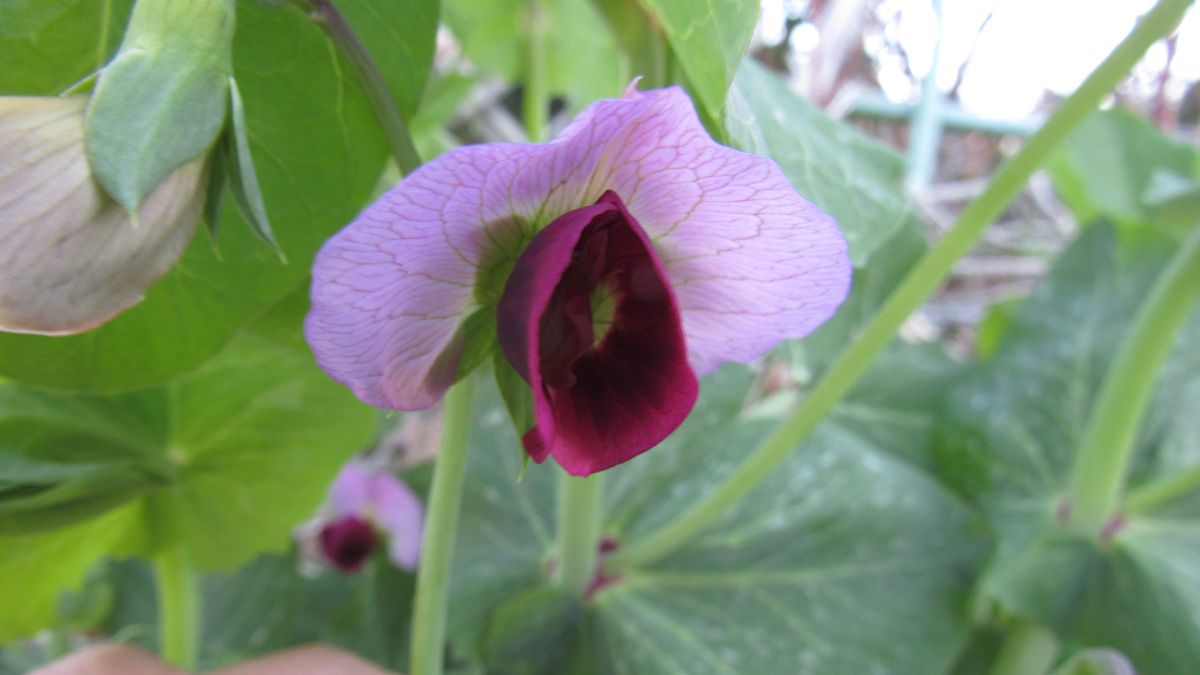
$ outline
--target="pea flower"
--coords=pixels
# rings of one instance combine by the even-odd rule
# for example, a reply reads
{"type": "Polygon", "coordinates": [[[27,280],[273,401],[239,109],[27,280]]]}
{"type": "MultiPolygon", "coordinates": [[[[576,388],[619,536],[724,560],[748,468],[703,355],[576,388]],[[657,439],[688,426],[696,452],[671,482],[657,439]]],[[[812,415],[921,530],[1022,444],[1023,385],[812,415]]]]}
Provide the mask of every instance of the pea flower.
{"type": "Polygon", "coordinates": [[[404,484],[389,472],[374,472],[362,461],[351,461],[342,468],[331,487],[327,506],[324,513],[312,524],[303,528],[308,534],[303,538],[316,545],[309,547],[309,554],[345,572],[357,572],[383,539],[387,546],[389,557],[398,567],[410,571],[416,568],[419,558],[423,527],[423,510],[419,500],[404,484]]]}
{"type": "Polygon", "coordinates": [[[802,337],[831,316],[848,292],[850,269],[844,240],[832,218],[798,195],[773,161],[718,145],[707,135],[686,95],[677,87],[638,93],[632,84],[622,98],[595,102],[549,144],[488,144],[462,147],[433,160],[395,186],[323,247],[316,259],[306,335],[320,365],[369,405],[414,410],[432,405],[461,374],[458,367],[476,330],[466,318],[488,317],[507,363],[530,385],[536,424],[524,433],[523,446],[536,462],[551,456],[571,474],[585,475],[612,467],[654,447],[683,421],[696,401],[697,378],[726,361],[751,362],[785,339],[802,337]]]}

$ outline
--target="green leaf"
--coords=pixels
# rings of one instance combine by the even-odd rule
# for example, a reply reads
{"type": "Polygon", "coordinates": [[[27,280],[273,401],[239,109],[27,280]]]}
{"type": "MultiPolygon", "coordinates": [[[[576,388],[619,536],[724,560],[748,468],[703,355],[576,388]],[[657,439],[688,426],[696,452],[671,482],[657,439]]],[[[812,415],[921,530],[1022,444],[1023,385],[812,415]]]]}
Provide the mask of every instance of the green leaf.
{"type": "Polygon", "coordinates": [[[660,21],[674,55],[687,77],[689,83],[712,119],[720,120],[726,104],[726,97],[748,47],[759,15],[759,3],[742,0],[639,0],[644,7],[660,21]]]}
{"type": "Polygon", "coordinates": [[[1164,135],[1139,116],[1122,109],[1097,112],[1084,122],[1065,142],[1062,150],[1053,158],[1048,167],[1059,195],[1084,225],[1105,217],[1125,227],[1156,225],[1158,220],[1147,194],[1156,173],[1166,171],[1183,176],[1192,176],[1197,158],[1195,150],[1164,135]]]}
{"type": "Polygon", "coordinates": [[[738,72],[730,95],[725,119],[733,144],[744,150],[769,157],[777,162],[799,193],[815,203],[835,218],[847,240],[855,267],[860,268],[914,217],[903,188],[903,161],[895,152],[841,122],[836,121],[791,92],[781,80],[756,63],[746,62],[738,72]]]}
{"type": "Polygon", "coordinates": [[[6,0],[0,3],[0,64],[0,93],[20,95],[56,95],[103,66],[119,43],[134,0],[6,0]]]}
{"type": "Polygon", "coordinates": [[[440,0],[357,0],[338,3],[338,7],[366,48],[395,98],[402,114],[408,119],[412,119],[420,103],[431,69],[439,17],[440,0]]]}
{"type": "MultiPolygon", "coordinates": [[[[14,486],[72,486],[95,465],[101,470],[138,460],[165,473],[133,495],[125,495],[126,507],[77,514],[87,522],[30,536],[0,538],[0,576],[7,577],[6,566],[32,564],[16,551],[49,551],[78,563],[48,585],[43,600],[51,603],[51,583],[67,585],[106,552],[153,555],[161,545],[183,544],[193,564],[206,570],[232,568],[265,551],[286,550],[295,524],[315,511],[341,463],[371,441],[377,415],[319,369],[306,353],[250,336],[238,340],[202,368],[163,387],[114,397],[74,397],[5,385],[8,403],[0,407],[0,431],[9,443],[4,450],[27,461],[8,462],[0,493],[1,505],[14,486]],[[99,530],[117,514],[123,514],[119,531],[96,545],[91,528],[99,530]]],[[[30,616],[46,616],[39,608],[30,616]]]]}
{"type": "Polygon", "coordinates": [[[202,569],[229,569],[264,551],[285,549],[292,527],[316,508],[340,464],[371,441],[376,414],[315,366],[308,355],[250,337],[237,341],[201,369],[169,386],[171,433],[166,452],[180,466],[177,486],[152,496],[152,506],[188,548],[191,561],[202,569]]]}
{"type": "Polygon", "coordinates": [[[462,43],[465,53],[479,69],[512,82],[521,82],[524,76],[529,3],[535,1],[545,10],[550,27],[545,52],[551,57],[546,65],[547,90],[550,94],[566,96],[570,109],[577,109],[598,98],[618,96],[625,83],[621,82],[612,36],[603,27],[603,19],[587,0],[495,0],[483,3],[472,0],[444,0],[444,20],[462,43]]]}
{"type": "Polygon", "coordinates": [[[55,618],[58,597],[61,591],[80,587],[87,571],[95,562],[120,543],[137,521],[137,509],[131,506],[109,512],[88,522],[51,532],[19,537],[0,537],[0,596],[10,600],[0,604],[0,642],[28,635],[51,624],[55,618]]]}
{"type": "MultiPolygon", "coordinates": [[[[266,206],[274,222],[287,224],[276,235],[291,264],[282,265],[273,253],[256,242],[248,228],[227,226],[239,218],[231,203],[225,207],[220,260],[203,237],[196,237],[176,268],[148,290],[145,300],[95,331],[58,338],[0,334],[0,375],[28,383],[70,391],[113,392],[153,385],[196,367],[220,349],[235,333],[304,282],[316,248],[357,213],[372,190],[384,161],[385,147],[366,98],[325,36],[304,14],[240,2],[234,49],[235,76],[244,99],[248,136],[266,206]]],[[[431,53],[416,54],[427,67],[431,53]]]]}
{"type": "MultiPolygon", "coordinates": [[[[1127,327],[1174,247],[1170,239],[1147,229],[1120,241],[1114,226],[1098,225],[1091,228],[1060,258],[1046,282],[1012,314],[996,349],[987,361],[972,366],[948,392],[946,412],[937,429],[939,466],[946,480],[978,504],[999,536],[996,553],[980,583],[983,595],[998,601],[1003,610],[1054,627],[1070,650],[1107,645],[1127,653],[1141,674],[1184,672],[1200,659],[1200,588],[1190,562],[1200,550],[1200,491],[1195,487],[1138,513],[1126,513],[1109,542],[1099,544],[1064,534],[1055,518],[1096,392],[1127,327]]],[[[1131,493],[1200,467],[1200,436],[1194,413],[1200,402],[1200,313],[1185,328],[1158,384],[1139,433],[1130,486],[1131,493]]]]}
{"type": "MultiPolygon", "coordinates": [[[[495,391],[482,393],[475,417],[449,615],[451,641],[458,653],[522,672],[564,672],[563,662],[592,664],[592,672],[666,672],[711,673],[776,672],[780,663],[803,664],[820,673],[942,673],[952,663],[968,632],[961,602],[974,559],[980,554],[980,532],[963,506],[929,478],[838,423],[828,424],[766,483],[678,553],[648,567],[629,570],[594,594],[577,621],[570,607],[545,586],[552,563],[556,470],[533,466],[521,484],[513,480],[518,463],[514,440],[495,391]],[[531,634],[523,641],[503,627],[514,617],[536,614],[559,641],[551,646],[531,634]],[[548,649],[558,662],[544,665],[548,649]]],[[[711,490],[772,427],[774,421],[739,416],[751,380],[747,368],[728,366],[702,382],[701,399],[685,424],[659,447],[605,474],[605,534],[622,546],[645,536],[711,490]]]]}

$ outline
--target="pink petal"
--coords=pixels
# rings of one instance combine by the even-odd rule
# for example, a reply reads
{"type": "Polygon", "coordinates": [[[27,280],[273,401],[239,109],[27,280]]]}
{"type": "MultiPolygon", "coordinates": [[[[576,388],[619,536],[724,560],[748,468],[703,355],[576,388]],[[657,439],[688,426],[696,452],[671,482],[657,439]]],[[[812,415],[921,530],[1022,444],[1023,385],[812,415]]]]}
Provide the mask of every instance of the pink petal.
{"type": "Polygon", "coordinates": [[[595,205],[570,211],[542,230],[520,256],[507,284],[497,312],[498,338],[507,358],[532,387],[537,425],[523,437],[527,452],[539,463],[549,454],[572,475],[586,475],[615,466],[655,446],[681,424],[695,403],[699,385],[687,362],[687,350],[671,286],[648,238],[611,191],[595,205]],[[590,298],[598,287],[610,285],[616,301],[611,326],[602,337],[593,334],[590,298]]]}
{"type": "Polygon", "coordinates": [[[830,316],[846,295],[851,274],[845,244],[832,219],[796,194],[773,162],[717,145],[705,133],[688,98],[679,88],[671,88],[600,101],[585,109],[557,140],[545,145],[486,145],[461,148],[433,160],[392,189],[323,247],[315,262],[311,309],[305,333],[322,367],[371,405],[405,409],[424,408],[437,400],[454,379],[462,346],[459,326],[472,311],[496,302],[504,267],[489,262],[515,259],[525,240],[560,215],[595,202],[609,189],[620,196],[652,241],[675,288],[693,368],[707,373],[724,360],[753,360],[787,337],[802,337],[830,316]]]}
{"type": "Polygon", "coordinates": [[[350,461],[342,467],[330,488],[329,507],[334,519],[346,516],[363,516],[367,513],[372,500],[373,475],[361,461],[350,461]]]}
{"type": "Polygon", "coordinates": [[[398,566],[410,571],[415,569],[419,561],[423,532],[424,511],[419,499],[400,481],[389,473],[381,473],[374,476],[371,488],[372,516],[376,525],[384,531],[388,538],[390,559],[398,566]]]}

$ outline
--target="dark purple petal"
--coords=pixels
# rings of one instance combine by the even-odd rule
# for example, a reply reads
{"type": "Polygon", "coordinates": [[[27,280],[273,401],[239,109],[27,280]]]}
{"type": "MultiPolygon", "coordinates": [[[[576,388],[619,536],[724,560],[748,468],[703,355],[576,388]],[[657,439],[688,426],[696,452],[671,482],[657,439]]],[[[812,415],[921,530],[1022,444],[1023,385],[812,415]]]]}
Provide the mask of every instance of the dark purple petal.
{"type": "Polygon", "coordinates": [[[606,192],[596,204],[567,212],[538,233],[517,261],[499,304],[497,315],[499,341],[509,362],[532,386],[537,425],[524,436],[525,449],[539,463],[551,454],[571,475],[587,475],[619,464],[655,446],[681,424],[694,404],[699,386],[689,363],[681,318],[667,274],[647,235],[614,192],[606,192]],[[613,296],[612,322],[601,336],[593,329],[593,300],[599,293],[613,296]]]}
{"type": "Polygon", "coordinates": [[[365,562],[378,541],[378,537],[372,525],[364,519],[354,516],[348,516],[328,524],[321,530],[319,537],[322,552],[329,562],[341,570],[347,572],[357,572],[365,562]]]}

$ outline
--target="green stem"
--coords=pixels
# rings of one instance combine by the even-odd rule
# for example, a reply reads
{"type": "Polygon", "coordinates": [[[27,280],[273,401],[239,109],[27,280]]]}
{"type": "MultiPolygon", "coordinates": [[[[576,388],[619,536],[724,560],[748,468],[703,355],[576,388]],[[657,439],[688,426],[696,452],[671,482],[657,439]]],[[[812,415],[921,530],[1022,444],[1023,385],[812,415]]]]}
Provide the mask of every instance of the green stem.
{"type": "Polygon", "coordinates": [[[558,557],[556,569],[556,580],[563,587],[577,593],[582,594],[594,578],[601,521],[602,473],[586,478],[572,477],[564,471],[560,479],[558,524],[558,557]]]}
{"type": "Polygon", "coordinates": [[[541,0],[529,0],[527,5],[526,68],[522,101],[523,122],[529,140],[536,143],[544,141],[548,97],[546,86],[546,40],[547,20],[541,0]]]}
{"type": "Polygon", "coordinates": [[[970,249],[986,228],[1020,192],[1029,178],[1059,144],[1126,75],[1150,46],[1175,26],[1192,0],[1161,0],[1132,31],[1010,160],[999,169],[985,191],[962,212],[954,226],[915,266],[878,311],[856,340],[843,352],[799,407],[719,486],[663,528],[615,552],[607,563],[614,570],[652,561],[674,550],[757,486],[822,421],[892,339],[906,318],[939,287],[960,257],[970,249]]]}
{"type": "Polygon", "coordinates": [[[1070,526],[1091,536],[1097,534],[1115,514],[1124,485],[1140,422],[1161,368],[1170,354],[1176,336],[1200,296],[1200,229],[1199,225],[1192,232],[1156,281],[1147,299],[1141,306],[1108,371],[1092,409],[1081,447],[1075,458],[1069,486],[1070,526]]]}
{"type": "Polygon", "coordinates": [[[1124,511],[1131,513],[1143,513],[1148,512],[1161,505],[1168,503],[1200,486],[1200,464],[1162,480],[1150,483],[1132,491],[1123,503],[1124,511]]]}
{"type": "Polygon", "coordinates": [[[373,110],[382,129],[397,165],[403,175],[407,175],[420,166],[421,161],[408,130],[407,124],[400,112],[393,95],[370,55],[352,28],[338,10],[333,0],[308,0],[309,13],[322,28],[346,58],[368,97],[373,110]]]}
{"type": "Polygon", "coordinates": [[[154,565],[159,608],[160,648],[162,658],[169,663],[190,672],[195,668],[197,653],[200,612],[200,602],[198,578],[188,559],[186,552],[181,546],[175,546],[167,549],[156,558],[154,565]]]}
{"type": "Polygon", "coordinates": [[[1050,671],[1058,657],[1060,647],[1057,637],[1049,630],[1034,623],[1023,623],[1014,628],[1007,636],[988,675],[1044,675],[1050,671]]]}
{"type": "Polygon", "coordinates": [[[410,675],[438,675],[442,674],[450,574],[465,475],[472,389],[472,382],[469,375],[451,387],[445,398],[441,441],[434,469],[432,487],[429,495],[421,559],[418,571],[414,604],[410,675]]]}

